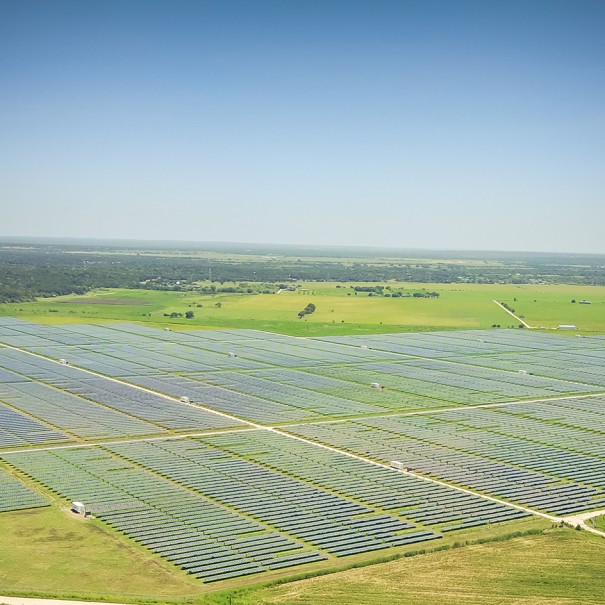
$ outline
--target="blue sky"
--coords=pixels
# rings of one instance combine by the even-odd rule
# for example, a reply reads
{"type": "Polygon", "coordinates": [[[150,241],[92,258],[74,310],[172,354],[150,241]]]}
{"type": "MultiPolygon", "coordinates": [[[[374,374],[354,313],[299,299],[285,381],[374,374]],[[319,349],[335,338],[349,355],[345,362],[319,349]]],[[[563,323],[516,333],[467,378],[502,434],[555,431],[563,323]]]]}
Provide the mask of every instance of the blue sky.
{"type": "Polygon", "coordinates": [[[434,1],[193,1],[1,0],[0,11],[0,235],[24,235],[384,246],[416,248],[605,252],[605,2],[580,0],[434,1]]]}

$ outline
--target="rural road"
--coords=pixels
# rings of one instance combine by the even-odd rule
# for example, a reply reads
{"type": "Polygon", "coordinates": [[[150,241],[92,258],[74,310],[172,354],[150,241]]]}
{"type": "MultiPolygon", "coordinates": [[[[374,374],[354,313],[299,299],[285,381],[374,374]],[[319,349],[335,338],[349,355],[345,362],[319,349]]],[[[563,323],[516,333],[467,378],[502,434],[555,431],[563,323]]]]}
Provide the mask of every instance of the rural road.
{"type": "Polygon", "coordinates": [[[0,604],[5,605],[118,605],[120,604],[97,603],[89,601],[74,601],[50,599],[14,597],[10,597],[0,596],[0,604]]]}
{"type": "Polygon", "coordinates": [[[496,304],[507,313],[517,320],[519,322],[526,328],[530,329],[534,329],[522,319],[516,315],[499,302],[495,300],[492,301],[496,304]]]}

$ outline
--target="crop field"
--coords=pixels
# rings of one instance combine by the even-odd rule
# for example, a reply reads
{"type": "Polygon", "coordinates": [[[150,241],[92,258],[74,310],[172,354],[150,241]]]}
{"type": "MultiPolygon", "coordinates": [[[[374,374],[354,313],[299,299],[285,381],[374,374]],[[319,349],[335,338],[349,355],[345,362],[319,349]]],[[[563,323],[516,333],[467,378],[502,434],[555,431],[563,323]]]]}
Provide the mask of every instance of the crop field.
{"type": "Polygon", "coordinates": [[[399,605],[403,604],[444,605],[466,605],[470,603],[494,603],[505,605],[531,604],[602,605],[605,601],[605,577],[602,572],[602,562],[605,555],[605,540],[568,529],[543,535],[524,537],[501,543],[483,544],[386,563],[379,566],[366,567],[251,592],[240,599],[233,599],[233,605],[349,605],[352,595],[363,595],[363,603],[370,605],[399,605]]]}
{"type": "Polygon", "coordinates": [[[505,533],[534,520],[558,522],[581,512],[605,510],[605,383],[605,339],[597,336],[578,338],[515,329],[300,338],[248,329],[171,331],[130,323],[45,325],[0,317],[0,512],[84,502],[100,528],[181,577],[205,587],[230,587],[400,555],[414,548],[437,548],[477,532],[505,533]]]}
{"type": "MultiPolygon", "coordinates": [[[[389,282],[384,284],[388,296],[355,290],[355,288],[375,288],[375,283],[298,282],[296,291],[270,294],[222,294],[206,295],[192,291],[183,292],[117,289],[98,289],[84,296],[69,295],[30,302],[0,304],[0,316],[14,317],[45,324],[128,322],[145,323],[154,327],[230,329],[251,328],[284,334],[306,336],[366,334],[452,329],[486,329],[494,325],[517,328],[520,323],[495,304],[493,300],[507,303],[522,318],[536,328],[552,329],[561,324],[575,324],[581,334],[605,334],[605,287],[560,285],[506,285],[407,283],[389,282]],[[299,320],[297,313],[312,301],[317,307],[313,314],[299,320]],[[422,294],[435,291],[439,296],[434,298],[414,297],[414,293],[422,294]],[[188,311],[194,312],[194,317],[187,319],[183,316],[188,311]],[[402,297],[393,297],[390,293],[399,290],[402,297]],[[180,312],[181,317],[169,317],[180,312]]],[[[225,282],[225,287],[238,285],[225,282]]]]}

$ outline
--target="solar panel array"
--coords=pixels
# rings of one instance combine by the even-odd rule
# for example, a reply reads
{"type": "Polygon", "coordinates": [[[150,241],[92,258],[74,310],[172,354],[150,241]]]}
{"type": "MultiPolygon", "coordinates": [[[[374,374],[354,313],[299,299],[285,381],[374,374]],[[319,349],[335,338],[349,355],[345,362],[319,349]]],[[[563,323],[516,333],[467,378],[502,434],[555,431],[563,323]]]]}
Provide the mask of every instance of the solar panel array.
{"type": "MultiPolygon", "coordinates": [[[[446,533],[519,519],[530,514],[504,501],[559,515],[605,507],[605,399],[604,392],[605,338],[572,338],[511,330],[378,335],[303,339],[251,330],[188,331],[180,333],[127,324],[42,326],[5,317],[0,322],[0,375],[0,450],[4,459],[59,496],[84,502],[95,516],[206,582],[221,580],[440,539],[446,533]],[[398,460],[413,473],[397,472],[369,459],[383,463],[398,460]],[[312,444],[319,442],[356,454],[359,458],[312,444]],[[493,495],[503,501],[481,497],[480,493],[493,495]]],[[[23,504],[47,502],[10,476],[8,481],[26,490],[23,504]]],[[[0,511],[3,476],[0,471],[0,511]]]]}
{"type": "MultiPolygon", "coordinates": [[[[548,352],[558,355],[564,340],[570,350],[586,342],[597,352],[597,345],[588,339],[550,338],[518,331],[496,331],[341,337],[334,340],[296,338],[253,331],[195,331],[179,333],[128,325],[46,327],[13,320],[0,327],[0,340],[10,345],[35,337],[36,344],[25,347],[56,360],[62,358],[77,366],[175,397],[185,396],[205,406],[255,422],[274,424],[446,407],[593,392],[600,387],[594,383],[582,384],[575,380],[557,377],[548,378],[493,369],[478,368],[446,361],[414,359],[411,354],[434,357],[439,353],[447,354],[449,361],[458,361],[461,353],[476,352],[481,359],[502,351],[538,351],[552,344],[548,352]],[[377,383],[385,389],[372,389],[371,383],[377,383]]],[[[35,359],[13,359],[18,352],[0,349],[0,365],[45,381],[57,380],[56,374],[75,379],[72,368],[55,369],[52,362],[38,359],[36,371],[29,374],[19,368],[35,359]]]]}
{"type": "Polygon", "coordinates": [[[367,506],[375,507],[424,525],[440,525],[439,531],[445,531],[528,516],[528,513],[460,491],[454,491],[447,487],[411,476],[393,472],[389,469],[370,465],[363,461],[276,434],[265,431],[249,431],[244,433],[217,435],[195,439],[235,454],[242,455],[255,462],[293,477],[308,481],[317,486],[353,498],[367,506]]]}
{"type": "Polygon", "coordinates": [[[38,382],[30,381],[13,385],[0,385],[0,399],[15,408],[40,419],[81,438],[101,439],[105,438],[149,435],[159,432],[158,427],[129,416],[106,408],[66,392],[38,382]]]}
{"type": "Polygon", "coordinates": [[[50,502],[37,493],[28,488],[19,481],[9,475],[0,468],[0,513],[4,512],[48,506],[50,502]]]}
{"type": "MultiPolygon", "coordinates": [[[[194,406],[188,406],[157,394],[135,388],[126,384],[84,372],[76,368],[59,364],[54,361],[13,349],[0,349],[0,363],[20,380],[0,381],[0,401],[24,413],[50,424],[59,430],[84,439],[98,439],[161,434],[171,431],[202,431],[244,426],[242,422],[212,413],[194,406]]],[[[33,434],[32,439],[24,441],[31,444],[39,443],[33,434]]]]}
{"type": "MultiPolygon", "coordinates": [[[[563,380],[578,381],[586,384],[595,385],[601,389],[605,388],[605,353],[603,349],[588,348],[563,351],[542,351],[530,353],[524,352],[511,355],[494,355],[477,358],[463,356],[457,359],[461,363],[511,371],[522,369],[533,374],[563,380]]],[[[589,340],[583,337],[582,342],[589,340]]]]}
{"type": "Polygon", "coordinates": [[[341,557],[438,539],[442,533],[484,524],[518,519],[528,513],[443,486],[391,472],[335,452],[323,452],[311,445],[298,442],[284,436],[259,430],[196,438],[134,441],[95,446],[5,454],[4,458],[53,491],[72,500],[84,501],[93,514],[206,582],[323,560],[330,555],[341,557]]]}
{"type": "Polygon", "coordinates": [[[292,433],[383,461],[398,460],[415,472],[483,492],[559,516],[584,511],[605,508],[605,397],[593,397],[585,399],[563,400],[467,410],[456,410],[419,415],[376,417],[343,422],[310,424],[287,427],[292,433]]]}
{"type": "Polygon", "coordinates": [[[429,409],[445,404],[480,404],[493,403],[518,399],[541,398],[559,396],[563,393],[591,393],[599,390],[595,387],[578,383],[554,379],[548,379],[527,374],[500,372],[496,373],[492,370],[474,368],[466,374],[463,367],[456,364],[433,361],[416,362],[363,364],[354,366],[324,366],[320,368],[312,368],[312,372],[365,385],[376,382],[386,389],[425,398],[423,406],[429,409]]]}
{"type": "Polygon", "coordinates": [[[0,403],[0,448],[5,448],[29,445],[41,445],[69,441],[70,439],[67,435],[25,415],[0,403]]]}

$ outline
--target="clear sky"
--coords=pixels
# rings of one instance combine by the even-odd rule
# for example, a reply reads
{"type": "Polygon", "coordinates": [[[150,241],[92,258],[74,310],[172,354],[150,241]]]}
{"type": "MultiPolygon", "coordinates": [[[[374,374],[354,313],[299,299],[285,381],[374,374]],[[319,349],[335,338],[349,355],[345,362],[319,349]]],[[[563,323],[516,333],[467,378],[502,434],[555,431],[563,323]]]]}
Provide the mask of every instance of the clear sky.
{"type": "Polygon", "coordinates": [[[0,0],[0,235],[57,236],[384,246],[415,248],[605,252],[605,2],[601,0],[213,0],[0,0]]]}

